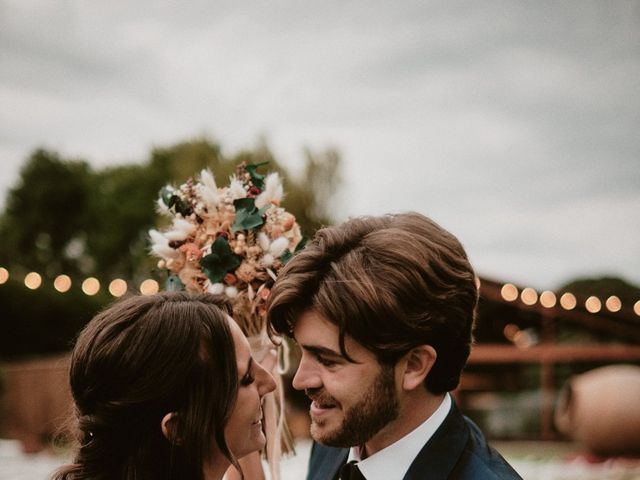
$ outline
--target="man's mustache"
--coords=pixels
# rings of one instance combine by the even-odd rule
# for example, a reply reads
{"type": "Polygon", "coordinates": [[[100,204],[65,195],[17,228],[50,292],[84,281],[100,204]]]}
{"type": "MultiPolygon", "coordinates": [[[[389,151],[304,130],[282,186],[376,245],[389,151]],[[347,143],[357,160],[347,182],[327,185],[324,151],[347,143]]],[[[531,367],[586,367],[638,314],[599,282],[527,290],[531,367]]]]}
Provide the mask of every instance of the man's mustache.
{"type": "Polygon", "coordinates": [[[305,389],[305,395],[313,401],[320,405],[336,405],[338,402],[330,395],[323,389],[317,388],[319,389],[305,389]]]}

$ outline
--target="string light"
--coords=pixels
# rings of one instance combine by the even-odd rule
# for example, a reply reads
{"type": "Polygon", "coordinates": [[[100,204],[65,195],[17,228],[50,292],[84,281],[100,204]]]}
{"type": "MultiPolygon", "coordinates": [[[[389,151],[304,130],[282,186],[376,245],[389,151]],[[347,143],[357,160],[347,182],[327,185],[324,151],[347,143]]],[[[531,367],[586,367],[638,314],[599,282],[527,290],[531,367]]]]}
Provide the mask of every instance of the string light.
{"type": "MultiPolygon", "coordinates": [[[[569,292],[563,293],[558,300],[555,294],[551,291],[543,291],[540,295],[532,288],[528,287],[519,292],[518,288],[512,283],[504,283],[500,290],[501,296],[505,301],[510,302],[517,300],[519,295],[524,304],[532,306],[539,300],[541,305],[546,308],[553,308],[558,302],[564,310],[573,310],[577,305],[577,300],[575,295],[569,292]]],[[[122,279],[115,279],[109,283],[108,290],[113,297],[121,297],[127,292],[128,288],[127,282],[122,279]]],[[[72,286],[72,280],[67,274],[60,274],[53,280],[53,287],[60,293],[68,292],[72,286]]],[[[81,288],[85,294],[91,296],[95,295],[100,291],[101,285],[97,278],[89,277],[82,282],[81,288]]],[[[35,290],[41,287],[43,282],[42,276],[36,272],[29,272],[24,279],[24,285],[31,290],[35,290]]],[[[139,290],[142,295],[151,295],[157,293],[160,289],[158,282],[152,279],[145,279],[140,285],[139,290]]],[[[603,303],[597,296],[591,296],[584,302],[585,309],[591,313],[599,313],[603,307],[603,303]]],[[[609,312],[616,313],[622,311],[622,301],[615,294],[607,298],[604,305],[609,312]]],[[[9,269],[0,266],[0,285],[7,283],[10,277],[9,269]]],[[[514,334],[513,325],[509,324],[505,329],[504,333],[506,337],[513,341],[514,334]]],[[[640,317],[640,299],[633,306],[633,312],[640,317]]],[[[475,277],[476,285],[480,287],[480,277],[475,277]]]]}
{"type": "Polygon", "coordinates": [[[555,306],[556,304],[556,296],[553,292],[549,291],[544,291],[540,296],[540,304],[546,308],[551,308],[555,306]]]}
{"type": "Polygon", "coordinates": [[[622,307],[622,302],[617,296],[613,295],[609,297],[608,297],[605,303],[606,306],[608,310],[615,313],[616,312],[620,311],[622,307]]]}
{"type": "Polygon", "coordinates": [[[99,280],[94,277],[89,277],[82,282],[82,291],[87,295],[92,296],[98,293],[100,289],[100,284],[99,280]]]}
{"type": "Polygon", "coordinates": [[[501,295],[503,299],[510,302],[515,301],[518,297],[518,290],[516,286],[512,284],[508,283],[504,285],[503,286],[501,290],[501,295]]]}
{"type": "Polygon", "coordinates": [[[25,276],[24,283],[26,287],[32,290],[34,290],[40,287],[42,283],[42,279],[41,275],[36,272],[30,272],[25,276]]]}
{"type": "Polygon", "coordinates": [[[70,277],[63,274],[56,277],[54,281],[54,287],[58,292],[63,293],[67,292],[71,288],[72,282],[70,277]]]}
{"type": "Polygon", "coordinates": [[[585,308],[591,313],[596,313],[600,311],[602,306],[601,302],[598,298],[594,296],[590,296],[585,302],[585,308]]]}
{"type": "Polygon", "coordinates": [[[572,293],[566,292],[560,298],[560,305],[566,310],[571,310],[575,308],[577,304],[577,302],[576,298],[572,293]]]}
{"type": "Polygon", "coordinates": [[[152,279],[146,279],[141,283],[140,288],[140,292],[144,295],[152,295],[159,292],[159,286],[158,282],[152,279]]]}
{"type": "Polygon", "coordinates": [[[108,289],[111,295],[115,297],[120,297],[126,293],[127,289],[127,284],[125,280],[121,279],[115,279],[110,282],[108,289]]]}
{"type": "Polygon", "coordinates": [[[503,333],[504,335],[508,340],[513,341],[515,337],[515,335],[520,331],[519,327],[516,324],[510,323],[504,326],[503,333]]]}
{"type": "Polygon", "coordinates": [[[538,296],[537,292],[532,288],[528,287],[521,292],[521,299],[524,304],[530,306],[534,305],[537,302],[538,296]]]}

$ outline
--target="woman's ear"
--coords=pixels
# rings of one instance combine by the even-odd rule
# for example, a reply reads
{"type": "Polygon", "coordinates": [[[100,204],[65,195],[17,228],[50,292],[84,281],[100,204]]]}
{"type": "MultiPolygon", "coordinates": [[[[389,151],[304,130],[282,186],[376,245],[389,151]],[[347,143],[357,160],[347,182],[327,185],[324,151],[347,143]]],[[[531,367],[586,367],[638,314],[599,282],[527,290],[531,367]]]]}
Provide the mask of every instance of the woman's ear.
{"type": "Polygon", "coordinates": [[[425,344],[414,347],[410,351],[405,354],[403,365],[404,370],[402,375],[402,387],[406,390],[414,390],[418,387],[422,386],[426,377],[433,366],[437,358],[437,353],[433,347],[425,344]]]}
{"type": "Polygon", "coordinates": [[[179,445],[181,443],[176,431],[177,427],[176,424],[176,420],[178,415],[177,412],[170,412],[163,417],[161,421],[161,429],[164,436],[169,442],[175,445],[179,445]]]}

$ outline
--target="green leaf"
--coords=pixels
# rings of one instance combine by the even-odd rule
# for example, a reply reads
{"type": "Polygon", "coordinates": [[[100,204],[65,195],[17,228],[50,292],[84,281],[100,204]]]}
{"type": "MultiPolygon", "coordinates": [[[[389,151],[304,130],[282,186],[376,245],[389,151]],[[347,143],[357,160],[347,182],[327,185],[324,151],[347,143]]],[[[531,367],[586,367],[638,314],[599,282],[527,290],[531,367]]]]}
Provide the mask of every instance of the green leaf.
{"type": "Polygon", "coordinates": [[[243,198],[234,201],[234,206],[236,210],[236,215],[232,230],[234,232],[241,230],[252,230],[264,224],[264,215],[266,211],[270,206],[263,207],[262,209],[257,209],[255,205],[255,198],[243,198]]]}
{"type": "Polygon", "coordinates": [[[261,190],[264,188],[264,183],[265,175],[257,173],[257,169],[262,166],[266,165],[270,162],[266,161],[268,162],[264,162],[256,164],[249,164],[245,167],[250,175],[253,185],[257,187],[261,190]]]}
{"type": "Polygon", "coordinates": [[[283,265],[284,265],[293,257],[293,253],[288,249],[287,248],[281,256],[280,259],[283,265]]]}
{"type": "Polygon", "coordinates": [[[308,241],[308,238],[304,236],[303,236],[296,246],[294,253],[296,253],[303,249],[306,245],[308,241]]]}
{"type": "Polygon", "coordinates": [[[200,261],[200,265],[212,284],[221,282],[227,272],[234,270],[241,264],[241,259],[232,252],[227,240],[221,236],[216,239],[212,246],[212,250],[210,254],[203,257],[200,261]]]}
{"type": "Polygon", "coordinates": [[[303,249],[306,244],[308,239],[304,236],[298,243],[295,248],[294,252],[292,252],[288,249],[286,249],[284,253],[281,255],[280,259],[284,266],[293,256],[301,250],[303,249]]]}

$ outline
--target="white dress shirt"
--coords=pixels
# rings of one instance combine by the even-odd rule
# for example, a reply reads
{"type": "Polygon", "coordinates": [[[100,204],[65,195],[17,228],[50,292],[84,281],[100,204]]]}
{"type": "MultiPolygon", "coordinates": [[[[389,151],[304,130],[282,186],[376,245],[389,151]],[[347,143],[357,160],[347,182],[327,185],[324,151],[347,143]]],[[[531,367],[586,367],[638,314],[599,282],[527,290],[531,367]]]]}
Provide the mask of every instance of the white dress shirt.
{"type": "Polygon", "coordinates": [[[363,460],[361,460],[360,447],[351,447],[347,461],[357,461],[358,468],[367,480],[401,480],[422,448],[444,421],[450,410],[452,402],[448,392],[440,405],[430,417],[412,431],[397,441],[363,460]]]}

